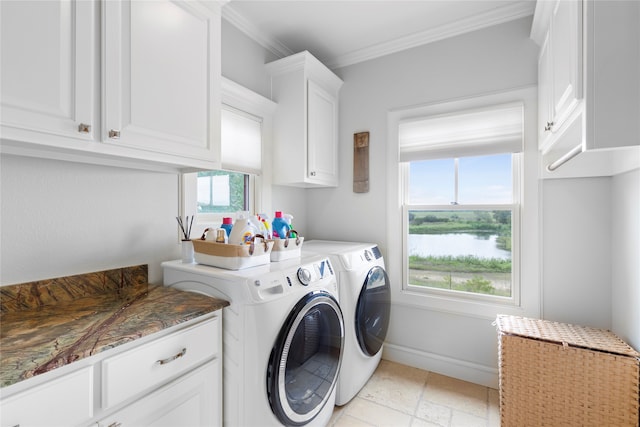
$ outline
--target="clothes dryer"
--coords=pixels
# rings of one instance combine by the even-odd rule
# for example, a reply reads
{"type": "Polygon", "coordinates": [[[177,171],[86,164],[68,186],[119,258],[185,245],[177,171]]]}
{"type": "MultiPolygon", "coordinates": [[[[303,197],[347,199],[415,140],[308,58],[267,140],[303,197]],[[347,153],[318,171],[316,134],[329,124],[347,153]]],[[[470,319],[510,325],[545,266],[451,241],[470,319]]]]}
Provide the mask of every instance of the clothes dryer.
{"type": "Polygon", "coordinates": [[[382,356],[383,343],[386,337],[389,324],[391,300],[390,283],[385,269],[384,260],[377,245],[370,243],[313,240],[305,241],[302,249],[303,255],[320,254],[329,257],[337,273],[340,304],[344,315],[345,331],[344,358],[337,386],[336,405],[343,405],[350,401],[364,386],[375,370],[382,356]]]}
{"type": "Polygon", "coordinates": [[[230,301],[230,305],[223,309],[223,418],[225,426],[265,426],[292,425],[325,426],[328,422],[334,409],[337,379],[342,359],[344,343],[344,322],[339,304],[336,278],[330,262],[326,257],[316,256],[308,258],[284,261],[237,271],[226,270],[198,264],[187,264],[177,261],[163,263],[165,285],[176,288],[218,297],[230,301]]]}

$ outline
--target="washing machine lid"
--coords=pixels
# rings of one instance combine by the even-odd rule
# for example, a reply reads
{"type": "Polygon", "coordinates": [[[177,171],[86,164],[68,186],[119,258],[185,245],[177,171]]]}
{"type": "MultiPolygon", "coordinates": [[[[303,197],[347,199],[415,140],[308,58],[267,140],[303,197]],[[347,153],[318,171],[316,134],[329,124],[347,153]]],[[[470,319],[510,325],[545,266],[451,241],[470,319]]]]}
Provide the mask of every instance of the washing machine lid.
{"type": "Polygon", "coordinates": [[[269,403],[274,414],[282,424],[298,426],[310,423],[327,404],[334,405],[329,400],[336,384],[342,357],[344,341],[344,325],[341,311],[337,302],[330,294],[324,291],[315,291],[307,294],[297,303],[284,324],[272,349],[267,370],[266,383],[269,403]]]}
{"type": "Polygon", "coordinates": [[[360,292],[355,312],[355,327],[357,339],[360,347],[364,354],[370,356],[374,356],[381,349],[388,330],[390,316],[391,296],[389,279],[385,270],[380,266],[374,266],[369,271],[365,279],[360,292]]]}

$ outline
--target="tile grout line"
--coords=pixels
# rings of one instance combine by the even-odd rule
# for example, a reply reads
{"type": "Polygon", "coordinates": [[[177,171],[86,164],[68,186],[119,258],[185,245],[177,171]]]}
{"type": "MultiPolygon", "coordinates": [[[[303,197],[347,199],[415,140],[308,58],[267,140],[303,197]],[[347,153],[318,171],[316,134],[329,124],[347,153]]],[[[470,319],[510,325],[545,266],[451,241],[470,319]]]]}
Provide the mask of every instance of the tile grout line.
{"type": "MultiPolygon", "coordinates": [[[[422,389],[419,395],[410,420],[410,426],[414,425],[413,424],[413,422],[417,417],[417,415],[416,415],[425,392],[427,383],[430,375],[431,375],[431,371],[427,371],[426,370],[427,374],[424,381],[422,385],[422,389]]],[[[419,416],[418,419],[420,419],[419,416]]]]}

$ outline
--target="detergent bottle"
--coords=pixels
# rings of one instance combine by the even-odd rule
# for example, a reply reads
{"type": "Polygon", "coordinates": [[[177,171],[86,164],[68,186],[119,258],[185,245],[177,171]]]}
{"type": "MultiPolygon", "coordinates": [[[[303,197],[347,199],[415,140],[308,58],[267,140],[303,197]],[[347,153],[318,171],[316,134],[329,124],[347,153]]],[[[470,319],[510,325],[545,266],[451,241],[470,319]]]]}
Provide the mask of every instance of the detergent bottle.
{"type": "Polygon", "coordinates": [[[248,211],[241,211],[238,212],[236,221],[232,228],[228,241],[231,244],[239,245],[246,244],[250,244],[254,236],[259,233],[259,231],[251,220],[248,211]]]}
{"type": "Polygon", "coordinates": [[[272,222],[273,237],[283,239],[287,237],[287,233],[290,228],[286,220],[281,211],[275,211],[275,217],[272,222]]]}
{"type": "Polygon", "coordinates": [[[230,236],[233,225],[232,218],[228,217],[223,217],[223,219],[222,224],[220,228],[222,228],[226,230],[227,239],[230,236]]]}

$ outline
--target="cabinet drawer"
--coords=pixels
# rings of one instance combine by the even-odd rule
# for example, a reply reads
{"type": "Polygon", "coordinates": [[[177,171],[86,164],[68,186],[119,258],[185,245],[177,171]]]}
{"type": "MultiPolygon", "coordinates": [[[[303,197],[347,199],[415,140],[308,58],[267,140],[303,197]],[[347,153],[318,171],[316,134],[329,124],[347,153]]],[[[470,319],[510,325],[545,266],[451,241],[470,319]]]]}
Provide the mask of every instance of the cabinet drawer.
{"type": "Polygon", "coordinates": [[[39,426],[54,427],[58,426],[67,427],[80,424],[90,419],[93,415],[93,372],[92,367],[87,367],[9,398],[3,400],[1,406],[1,427],[7,427],[18,426],[22,427],[39,426]]]}
{"type": "Polygon", "coordinates": [[[105,409],[122,402],[146,390],[158,385],[184,372],[217,355],[220,350],[220,319],[217,317],[161,339],[128,351],[120,355],[105,359],[102,363],[102,405],[105,409]]]}
{"type": "Polygon", "coordinates": [[[221,413],[219,387],[221,379],[220,360],[213,360],[164,386],[149,395],[142,398],[98,423],[99,426],[145,426],[150,427],[173,426],[221,426],[221,413]]]}

